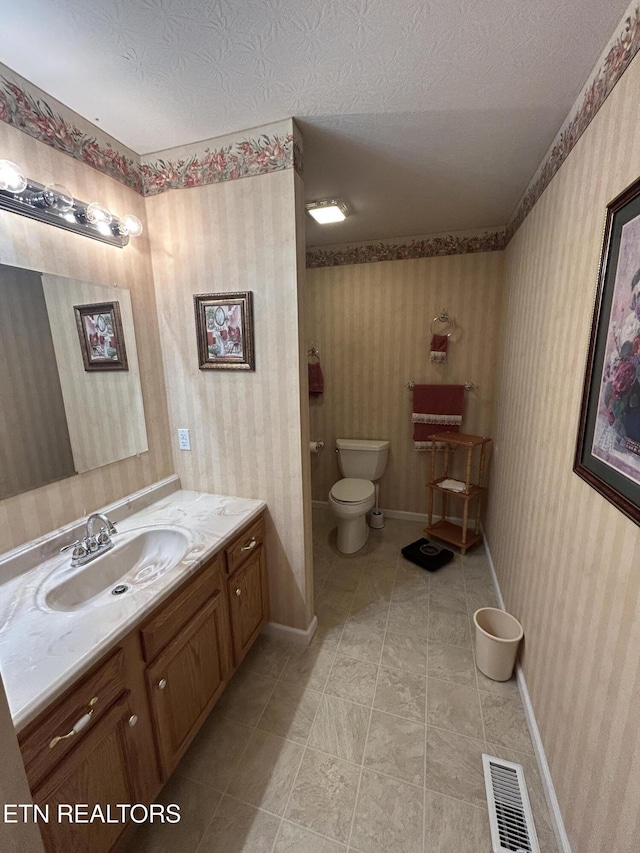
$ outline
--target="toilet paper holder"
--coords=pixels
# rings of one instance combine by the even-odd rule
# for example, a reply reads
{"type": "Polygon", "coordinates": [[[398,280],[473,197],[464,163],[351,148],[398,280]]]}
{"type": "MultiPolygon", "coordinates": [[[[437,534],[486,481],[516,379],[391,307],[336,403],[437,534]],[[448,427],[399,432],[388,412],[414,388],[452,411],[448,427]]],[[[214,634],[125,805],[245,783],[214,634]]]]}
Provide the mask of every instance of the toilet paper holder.
{"type": "Polygon", "coordinates": [[[310,441],[310,452],[315,454],[325,447],[325,442],[322,440],[318,441],[310,441]]]}

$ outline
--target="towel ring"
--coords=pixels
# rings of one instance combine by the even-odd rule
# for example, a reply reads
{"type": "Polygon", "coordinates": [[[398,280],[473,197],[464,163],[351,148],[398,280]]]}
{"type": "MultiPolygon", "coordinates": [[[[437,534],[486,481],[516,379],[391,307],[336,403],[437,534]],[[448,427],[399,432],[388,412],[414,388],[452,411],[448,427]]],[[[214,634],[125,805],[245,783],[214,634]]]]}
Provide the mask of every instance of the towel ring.
{"type": "Polygon", "coordinates": [[[308,350],[307,354],[308,358],[312,358],[314,357],[318,359],[319,361],[320,355],[319,350],[314,346],[309,349],[308,350]]]}
{"type": "Polygon", "coordinates": [[[450,316],[444,309],[435,317],[433,319],[430,326],[430,330],[432,334],[443,334],[448,337],[455,331],[456,327],[455,319],[450,316]],[[438,323],[445,324],[445,328],[449,328],[449,331],[443,330],[439,332],[433,327],[438,323]]]}

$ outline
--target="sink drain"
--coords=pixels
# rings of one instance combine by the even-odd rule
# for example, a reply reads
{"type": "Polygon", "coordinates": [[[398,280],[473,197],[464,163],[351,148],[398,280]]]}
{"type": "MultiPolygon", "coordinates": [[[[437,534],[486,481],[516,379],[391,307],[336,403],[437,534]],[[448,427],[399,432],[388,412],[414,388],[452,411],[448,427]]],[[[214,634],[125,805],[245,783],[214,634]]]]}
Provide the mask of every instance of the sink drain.
{"type": "Polygon", "coordinates": [[[121,584],[114,587],[111,592],[112,595],[116,596],[124,594],[130,587],[127,585],[121,584]]]}

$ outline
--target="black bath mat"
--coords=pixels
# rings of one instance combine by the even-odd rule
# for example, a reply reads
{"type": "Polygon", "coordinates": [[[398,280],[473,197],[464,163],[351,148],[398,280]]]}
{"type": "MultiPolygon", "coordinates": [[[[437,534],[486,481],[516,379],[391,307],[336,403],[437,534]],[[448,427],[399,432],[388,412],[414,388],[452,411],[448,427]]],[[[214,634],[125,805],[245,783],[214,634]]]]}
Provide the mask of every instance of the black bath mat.
{"type": "Polygon", "coordinates": [[[401,549],[402,555],[408,560],[428,571],[434,572],[451,561],[455,557],[453,552],[439,546],[427,539],[422,538],[401,549]]]}

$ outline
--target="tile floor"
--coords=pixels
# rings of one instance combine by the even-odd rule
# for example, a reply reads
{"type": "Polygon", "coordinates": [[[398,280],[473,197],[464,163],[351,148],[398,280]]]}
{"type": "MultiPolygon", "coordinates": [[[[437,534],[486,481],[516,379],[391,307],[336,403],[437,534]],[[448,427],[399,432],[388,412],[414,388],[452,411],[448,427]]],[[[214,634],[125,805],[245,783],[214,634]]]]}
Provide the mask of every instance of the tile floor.
{"type": "Polygon", "coordinates": [[[314,568],[318,632],[306,650],[266,636],[260,637],[162,793],[161,801],[179,803],[183,817],[179,825],[141,827],[129,847],[136,853],[444,853],[491,853],[481,755],[484,751],[523,764],[542,853],[558,853],[516,684],[491,682],[474,668],[472,614],[477,607],[497,603],[484,550],[475,549],[432,575],[402,559],[399,548],[422,536],[422,524],[388,519],[383,530],[372,530],[366,547],[350,558],[335,551],[333,524],[325,510],[314,513],[314,568]]]}

